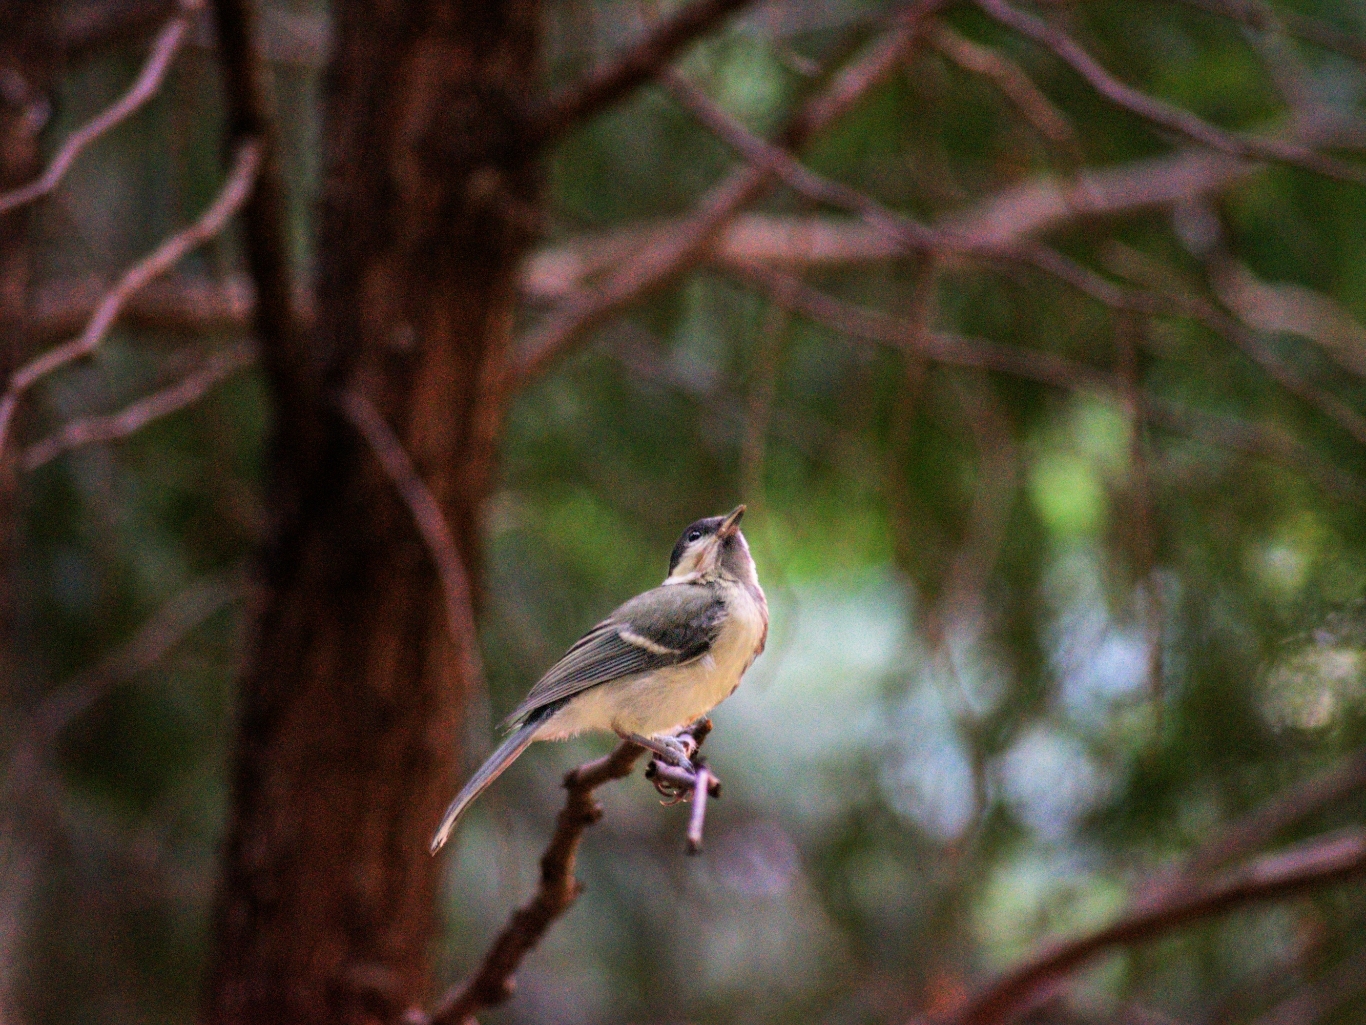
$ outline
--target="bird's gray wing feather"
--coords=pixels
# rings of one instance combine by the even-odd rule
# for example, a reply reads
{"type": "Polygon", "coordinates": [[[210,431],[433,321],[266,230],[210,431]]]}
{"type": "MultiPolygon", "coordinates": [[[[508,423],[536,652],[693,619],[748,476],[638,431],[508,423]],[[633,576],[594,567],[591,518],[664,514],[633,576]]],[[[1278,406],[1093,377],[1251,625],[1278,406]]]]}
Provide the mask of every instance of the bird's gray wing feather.
{"type": "Polygon", "coordinates": [[[518,723],[539,709],[602,683],[692,661],[709,651],[725,617],[725,604],[713,587],[702,585],[669,585],[650,590],[625,603],[576,642],[542,678],[506,722],[518,723]]]}

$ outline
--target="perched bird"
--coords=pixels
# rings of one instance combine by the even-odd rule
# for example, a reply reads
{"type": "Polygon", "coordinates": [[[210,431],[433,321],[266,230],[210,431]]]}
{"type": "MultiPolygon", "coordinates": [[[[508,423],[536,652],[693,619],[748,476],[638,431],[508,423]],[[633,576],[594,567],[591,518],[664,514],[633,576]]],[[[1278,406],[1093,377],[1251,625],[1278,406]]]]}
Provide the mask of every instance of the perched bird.
{"type": "Polygon", "coordinates": [[[742,505],[727,515],[698,520],[686,528],[673,550],[665,582],[625,603],[576,642],[535,686],[506,722],[515,729],[472,777],[446,811],[430,846],[433,855],[446,843],[459,816],[533,741],[566,739],[588,730],[611,731],[690,771],[688,749],[672,734],[700,719],[735,690],[743,674],[765,647],[769,609],[745,538],[737,527],[746,508],[742,505]]]}

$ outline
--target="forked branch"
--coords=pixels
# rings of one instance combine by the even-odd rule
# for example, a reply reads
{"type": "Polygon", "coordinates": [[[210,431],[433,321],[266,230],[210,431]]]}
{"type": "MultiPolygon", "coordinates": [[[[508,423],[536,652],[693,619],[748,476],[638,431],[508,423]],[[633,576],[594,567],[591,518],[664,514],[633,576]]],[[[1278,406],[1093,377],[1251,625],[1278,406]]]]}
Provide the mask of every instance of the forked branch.
{"type": "Polygon", "coordinates": [[[198,221],[164,241],[155,251],[131,267],[105,296],[80,336],[50,350],[16,370],[10,378],[8,387],[0,401],[0,448],[4,443],[18,400],[33,386],[48,375],[95,351],[117,319],[128,298],[153,279],[168,270],[195,248],[219,234],[250,194],[260,163],[260,149],[249,140],[238,149],[230,172],[222,190],[198,221]]]}
{"type": "Polygon", "coordinates": [[[577,898],[582,888],[574,875],[578,849],[585,831],[602,817],[602,809],[593,795],[597,786],[629,776],[644,749],[623,741],[608,755],[569,771],[564,780],[567,795],[565,805],[557,816],[554,834],[542,857],[539,889],[529,903],[514,913],[501,933],[496,937],[475,974],[463,984],[449,990],[429,1017],[415,1008],[407,1013],[409,1025],[462,1025],[480,1011],[504,1003],[514,992],[513,976],[527,953],[534,949],[552,923],[562,916],[577,898]]]}
{"type": "Polygon", "coordinates": [[[1003,1025],[1026,1013],[1057,981],[1109,949],[1145,942],[1184,925],[1255,903],[1279,899],[1366,874],[1366,831],[1352,830],[1335,837],[1317,840],[1276,855],[1267,856],[1206,885],[1173,893],[1167,900],[1137,909],[1110,926],[1076,940],[1059,943],[974,996],[953,1019],[955,1025],[1003,1025]]]}
{"type": "Polygon", "coordinates": [[[68,137],[40,177],[29,184],[0,195],[0,214],[46,196],[55,189],[82,151],[98,138],[125,120],[143,106],[159,91],[168,70],[190,28],[190,14],[199,4],[186,0],[181,6],[183,13],[170,20],[162,29],[153,43],[150,54],[134,84],[118,101],[68,137]]]}
{"type": "Polygon", "coordinates": [[[716,27],[727,17],[747,5],[751,0],[694,0],[689,4],[650,28],[641,39],[604,67],[593,72],[586,78],[554,95],[533,116],[528,133],[532,146],[544,146],[647,81],[664,67],[688,45],[716,27]]]}

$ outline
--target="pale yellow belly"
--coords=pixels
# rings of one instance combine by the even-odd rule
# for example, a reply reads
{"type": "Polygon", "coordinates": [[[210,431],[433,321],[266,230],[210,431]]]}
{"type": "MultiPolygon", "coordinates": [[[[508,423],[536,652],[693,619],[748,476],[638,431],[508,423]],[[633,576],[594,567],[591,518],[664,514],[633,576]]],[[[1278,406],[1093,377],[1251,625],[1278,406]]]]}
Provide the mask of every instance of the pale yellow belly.
{"type": "Polygon", "coordinates": [[[732,607],[727,625],[709,653],[691,663],[597,685],[573,697],[536,732],[537,740],[563,739],[590,730],[634,733],[649,736],[671,733],[701,718],[733,692],[754,657],[764,627],[757,606],[746,598],[732,607]]]}

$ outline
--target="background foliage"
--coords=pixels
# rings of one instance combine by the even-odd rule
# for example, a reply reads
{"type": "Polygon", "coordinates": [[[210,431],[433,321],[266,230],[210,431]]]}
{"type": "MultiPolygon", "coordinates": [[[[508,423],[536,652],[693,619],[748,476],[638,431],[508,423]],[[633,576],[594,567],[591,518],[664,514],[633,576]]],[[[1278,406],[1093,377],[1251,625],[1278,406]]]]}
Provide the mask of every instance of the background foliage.
{"type": "MultiPolygon", "coordinates": [[[[661,808],[636,780],[602,791],[607,813],[582,852],[586,895],[520,972],[518,996],[492,1020],[874,1022],[954,1009],[969,990],[1053,937],[1078,934],[1117,917],[1154,875],[1244,813],[1366,743],[1366,478],[1362,442],[1195,317],[1122,315],[1034,268],[1006,261],[912,257],[798,269],[809,286],[915,324],[1113,367],[1131,350],[1133,392],[1048,385],[924,360],[786,312],[753,283],[713,261],[605,324],[517,399],[501,445],[501,482],[487,508],[480,627],[490,692],[473,753],[559,651],[619,601],[659,580],[680,527],[739,501],[775,617],[767,652],[715,718],[710,759],[725,783],[701,858],[681,856],[685,811],[661,808]],[[1140,414],[1149,399],[1201,411],[1223,430],[1180,431],[1140,414]]],[[[8,787],[0,959],[7,1014],[32,1022],[180,1022],[194,1016],[224,804],[226,744],[251,592],[244,566],[262,532],[264,390],[250,369],[130,437],[66,453],[25,478],[18,672],[4,692],[4,742],[17,751],[35,710],[68,683],[111,682],[60,732],[38,784],[8,787]],[[128,643],[164,634],[168,649],[144,659],[128,643]]],[[[1017,63],[1071,126],[1061,141],[1045,138],[996,85],[927,44],[804,154],[809,167],[922,220],[938,223],[1022,182],[1172,153],[1174,138],[1107,104],[1055,57],[969,7],[953,7],[941,24],[1017,63]]],[[[1242,175],[1215,192],[1108,217],[1069,217],[1049,242],[1101,273],[1224,304],[1230,279],[1263,284],[1294,309],[1325,309],[1317,336],[1255,326],[1261,343],[1317,390],[1361,411],[1366,340],[1366,191],[1279,164],[1242,175]]],[[[1272,137],[1314,117],[1337,124],[1345,149],[1361,142],[1361,63],[1191,3],[1042,4],[1120,78],[1226,127],[1272,137]]],[[[1101,1020],[1251,1021],[1366,943],[1366,893],[1352,883],[1227,915],[1099,960],[1041,1015],[1101,1020]]],[[[108,278],[206,206],[222,180],[221,102],[211,40],[201,33],[146,111],[95,145],[41,211],[41,286],[108,278]]],[[[737,158],[656,84],[567,137],[547,162],[541,252],[556,253],[628,224],[682,216],[737,158]]],[[[441,976],[460,977],[532,884],[565,769],[604,748],[594,739],[531,751],[473,812],[448,852],[441,976]]],[[[760,6],[690,49],[677,68],[752,131],[770,137],[837,59],[884,28],[886,6],[813,2],[760,6]]],[[[22,426],[23,441],[157,390],[242,333],[121,327],[92,359],[44,383],[22,426]]],[[[283,120],[297,259],[308,265],[319,156],[318,110],[328,14],[311,3],[268,3],[265,23],[283,120]]],[[[611,0],[550,5],[545,26],[548,80],[562,83],[603,62],[643,29],[648,11],[611,0]]],[[[43,136],[54,145],[117,97],[142,64],[146,39],[114,43],[66,68],[43,136]]],[[[241,262],[231,235],[180,265],[186,278],[229,279],[241,262]]],[[[1276,838],[1287,842],[1361,820],[1358,792],[1276,838]]],[[[1354,6],[1298,2],[1282,10],[1366,35],[1354,6]]],[[[1357,1021],[1366,1011],[1357,980],[1302,1020],[1357,1021]]],[[[780,188],[755,209],[776,218],[812,215],[811,202],[780,188]]]]}

